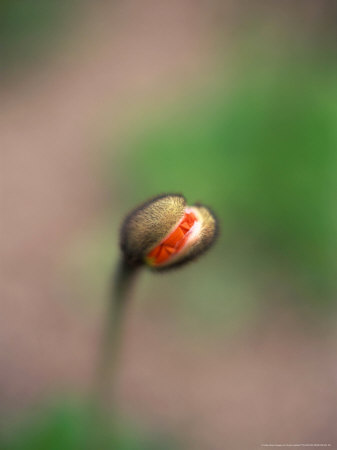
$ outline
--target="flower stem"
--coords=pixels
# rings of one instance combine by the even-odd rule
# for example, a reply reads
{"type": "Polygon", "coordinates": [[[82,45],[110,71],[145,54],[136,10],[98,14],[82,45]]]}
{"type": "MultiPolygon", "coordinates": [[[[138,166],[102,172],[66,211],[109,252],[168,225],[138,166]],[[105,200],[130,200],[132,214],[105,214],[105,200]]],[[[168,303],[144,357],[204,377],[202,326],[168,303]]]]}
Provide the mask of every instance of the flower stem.
{"type": "Polygon", "coordinates": [[[101,353],[96,376],[97,376],[94,392],[95,403],[101,407],[107,404],[112,396],[114,400],[114,393],[116,373],[116,366],[118,361],[121,338],[122,327],[130,292],[135,276],[138,272],[138,266],[132,266],[122,259],[118,265],[109,290],[108,306],[105,319],[105,324],[103,330],[103,339],[101,353]]]}

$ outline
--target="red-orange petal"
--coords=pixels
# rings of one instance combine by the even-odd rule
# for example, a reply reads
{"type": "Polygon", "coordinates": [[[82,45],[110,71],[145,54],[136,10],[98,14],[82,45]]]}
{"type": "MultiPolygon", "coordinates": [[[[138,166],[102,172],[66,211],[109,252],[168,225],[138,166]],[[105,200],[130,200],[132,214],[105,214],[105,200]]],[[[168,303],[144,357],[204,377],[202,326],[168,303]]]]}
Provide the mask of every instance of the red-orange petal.
{"type": "Polygon", "coordinates": [[[186,212],[183,218],[176,228],[157,246],[149,252],[146,258],[149,264],[154,266],[162,264],[166,262],[171,257],[179,252],[186,242],[188,237],[187,235],[190,230],[197,219],[193,212],[186,212]]]}

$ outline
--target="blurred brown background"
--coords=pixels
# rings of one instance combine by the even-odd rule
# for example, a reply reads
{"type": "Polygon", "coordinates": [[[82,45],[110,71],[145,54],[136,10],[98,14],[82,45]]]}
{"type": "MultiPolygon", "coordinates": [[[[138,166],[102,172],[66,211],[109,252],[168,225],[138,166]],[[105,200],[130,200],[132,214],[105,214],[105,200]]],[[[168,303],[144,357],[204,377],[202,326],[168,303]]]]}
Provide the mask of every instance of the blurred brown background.
{"type": "Polygon", "coordinates": [[[336,446],[337,405],[336,316],[334,303],[336,292],[336,116],[336,66],[335,53],[336,9],[334,2],[143,1],[28,3],[24,9],[19,2],[6,2],[2,5],[0,110],[1,164],[1,234],[0,409],[6,422],[11,412],[34,407],[41,399],[68,390],[85,393],[92,377],[104,307],[105,284],[118,256],[118,225],[131,206],[163,191],[187,191],[188,200],[213,204],[221,220],[222,235],[216,250],[185,271],[160,276],[144,273],[126,325],[119,379],[119,408],[124,415],[149,430],[160,430],[183,438],[185,449],[259,448],[262,443],[329,443],[336,446]],[[241,156],[230,180],[231,158],[224,155],[235,140],[213,141],[213,130],[183,142],[177,129],[199,128],[183,121],[197,110],[204,112],[199,123],[226,115],[216,102],[219,96],[236,110],[239,118],[225,123],[234,135],[249,136],[240,145],[253,153],[241,156]],[[249,94],[258,90],[257,99],[268,98],[281,86],[275,98],[284,99],[281,82],[293,69],[297,75],[287,78],[286,90],[310,80],[304,97],[288,96],[299,108],[287,126],[271,107],[261,119],[259,141],[249,130],[261,102],[249,94]],[[282,160],[272,159],[270,141],[280,142],[276,133],[266,138],[273,126],[263,117],[275,117],[274,125],[300,148],[293,126],[302,115],[301,109],[316,112],[304,123],[302,135],[318,145],[307,155],[307,142],[296,158],[293,148],[282,160]],[[276,185],[270,199],[261,208],[254,203],[275,179],[271,166],[282,177],[295,166],[305,188],[297,198],[290,183],[276,185]],[[148,144],[143,131],[168,127],[177,123],[148,144]],[[237,103],[222,94],[225,90],[243,93],[237,103]],[[262,91],[271,80],[279,80],[271,90],[262,91]],[[285,215],[294,195],[299,202],[285,215]],[[257,167],[253,180],[248,168],[257,167]],[[304,235],[303,247],[295,247],[304,235]],[[324,225],[315,223],[324,216],[324,225]],[[259,153],[265,142],[265,153],[259,153]],[[248,180],[244,191],[242,180],[248,180]]]}

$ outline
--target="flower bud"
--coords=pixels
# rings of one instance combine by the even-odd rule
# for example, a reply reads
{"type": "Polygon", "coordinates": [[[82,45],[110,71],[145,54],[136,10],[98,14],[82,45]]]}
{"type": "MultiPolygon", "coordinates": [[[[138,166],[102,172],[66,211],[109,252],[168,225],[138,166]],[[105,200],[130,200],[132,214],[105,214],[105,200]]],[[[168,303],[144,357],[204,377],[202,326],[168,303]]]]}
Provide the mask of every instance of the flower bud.
{"type": "Polygon", "coordinates": [[[217,233],[217,222],[214,216],[208,208],[199,204],[187,207],[185,198],[179,194],[166,194],[151,199],[133,210],[125,219],[121,231],[121,248],[128,263],[132,265],[138,265],[144,263],[157,270],[172,268],[194,259],[209,248],[215,240],[217,233]]]}

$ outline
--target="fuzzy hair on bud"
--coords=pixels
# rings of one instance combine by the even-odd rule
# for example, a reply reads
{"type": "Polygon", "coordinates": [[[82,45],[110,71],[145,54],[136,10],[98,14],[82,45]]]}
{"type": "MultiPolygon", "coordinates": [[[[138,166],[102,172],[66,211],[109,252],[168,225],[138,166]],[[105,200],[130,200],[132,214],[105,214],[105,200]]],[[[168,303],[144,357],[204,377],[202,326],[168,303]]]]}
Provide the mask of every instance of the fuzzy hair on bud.
{"type": "Polygon", "coordinates": [[[139,265],[145,263],[153,269],[160,271],[176,267],[194,259],[206,251],[215,241],[218,230],[217,221],[213,213],[206,207],[200,204],[196,204],[192,206],[187,206],[185,198],[180,194],[165,194],[153,198],[134,209],[124,220],[121,230],[121,247],[125,260],[131,265],[139,265]]]}
{"type": "Polygon", "coordinates": [[[132,264],[141,263],[149,250],[166,236],[175,226],[178,221],[182,218],[186,204],[185,198],[179,194],[165,194],[154,197],[132,210],[128,216],[124,220],[121,230],[121,248],[127,261],[132,264]]]}

